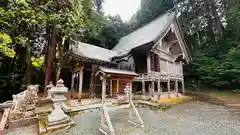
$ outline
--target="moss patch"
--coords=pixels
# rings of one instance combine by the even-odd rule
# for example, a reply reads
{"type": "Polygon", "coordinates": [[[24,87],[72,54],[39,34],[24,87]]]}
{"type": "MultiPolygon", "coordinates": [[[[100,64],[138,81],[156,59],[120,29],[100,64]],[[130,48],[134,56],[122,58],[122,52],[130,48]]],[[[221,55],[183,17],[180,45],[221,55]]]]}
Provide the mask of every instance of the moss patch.
{"type": "Polygon", "coordinates": [[[184,97],[180,97],[178,98],[164,98],[159,100],[158,102],[163,103],[176,104],[186,101],[188,98],[184,97]]]}
{"type": "Polygon", "coordinates": [[[45,129],[46,127],[46,120],[42,119],[39,119],[39,124],[41,125],[38,125],[42,127],[41,128],[45,129]]]}
{"type": "Polygon", "coordinates": [[[68,115],[68,116],[72,118],[73,117],[79,114],[79,112],[70,112],[66,114],[68,115]]]}

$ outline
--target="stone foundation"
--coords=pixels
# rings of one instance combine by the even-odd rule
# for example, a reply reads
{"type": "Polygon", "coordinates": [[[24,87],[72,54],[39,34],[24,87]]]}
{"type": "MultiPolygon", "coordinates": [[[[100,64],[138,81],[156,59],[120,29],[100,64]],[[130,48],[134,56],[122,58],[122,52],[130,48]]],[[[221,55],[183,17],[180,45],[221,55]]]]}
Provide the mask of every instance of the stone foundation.
{"type": "Polygon", "coordinates": [[[49,123],[47,122],[47,118],[39,120],[38,125],[39,123],[39,134],[45,134],[50,132],[54,132],[54,131],[62,129],[68,127],[70,127],[76,124],[75,123],[69,116],[65,119],[60,121],[49,123]]]}

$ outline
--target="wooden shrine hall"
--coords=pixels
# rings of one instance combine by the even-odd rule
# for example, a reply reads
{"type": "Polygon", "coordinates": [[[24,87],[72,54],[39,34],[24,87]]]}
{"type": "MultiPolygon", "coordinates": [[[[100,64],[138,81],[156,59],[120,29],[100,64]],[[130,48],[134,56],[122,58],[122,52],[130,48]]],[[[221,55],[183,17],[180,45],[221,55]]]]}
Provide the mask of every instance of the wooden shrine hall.
{"type": "MultiPolygon", "coordinates": [[[[154,20],[148,24],[125,36],[120,39],[118,44],[111,50],[81,42],[76,42],[70,45],[70,47],[65,57],[65,67],[61,72],[61,76],[70,90],[72,98],[86,98],[101,97],[102,86],[100,76],[95,76],[96,72],[101,68],[105,68],[122,71],[123,72],[133,72],[137,74],[133,81],[133,92],[137,92],[147,96],[161,98],[163,92],[167,92],[170,99],[172,90],[178,95],[178,93],[184,94],[184,88],[183,65],[192,61],[189,50],[183,37],[182,31],[175,12],[169,11],[154,20]]],[[[106,94],[111,97],[115,97],[119,94],[123,93],[123,88],[127,85],[124,81],[117,78],[106,81],[106,94]]]]}

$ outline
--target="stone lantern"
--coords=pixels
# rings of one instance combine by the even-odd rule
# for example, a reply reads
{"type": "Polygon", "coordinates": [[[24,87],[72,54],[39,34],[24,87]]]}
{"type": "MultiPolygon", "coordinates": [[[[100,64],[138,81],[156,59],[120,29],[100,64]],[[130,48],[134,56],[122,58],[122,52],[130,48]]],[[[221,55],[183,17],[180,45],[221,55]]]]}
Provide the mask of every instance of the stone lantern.
{"type": "Polygon", "coordinates": [[[51,96],[50,89],[54,87],[53,82],[52,84],[52,80],[49,85],[46,86],[46,90],[48,94],[47,99],[51,99],[51,96]]]}
{"type": "Polygon", "coordinates": [[[51,123],[58,123],[56,122],[67,120],[68,117],[67,116],[63,111],[61,108],[65,101],[66,101],[66,97],[64,95],[68,90],[68,88],[64,86],[63,82],[64,82],[61,78],[57,83],[56,87],[51,88],[49,91],[51,94],[51,98],[54,103],[53,105],[53,109],[50,115],[48,115],[48,125],[51,125],[51,123]]]}

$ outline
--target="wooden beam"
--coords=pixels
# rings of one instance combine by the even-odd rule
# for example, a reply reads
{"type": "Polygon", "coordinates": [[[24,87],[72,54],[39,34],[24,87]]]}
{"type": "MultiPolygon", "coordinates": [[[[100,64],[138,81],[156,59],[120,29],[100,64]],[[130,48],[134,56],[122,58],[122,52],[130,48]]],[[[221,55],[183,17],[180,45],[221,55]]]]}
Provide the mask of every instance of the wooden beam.
{"type": "Polygon", "coordinates": [[[131,81],[133,80],[133,78],[123,77],[111,77],[107,79],[112,80],[118,80],[131,81]]]}
{"type": "Polygon", "coordinates": [[[9,116],[10,112],[10,108],[6,108],[5,107],[4,112],[2,116],[2,118],[0,122],[0,135],[4,135],[4,130],[6,123],[7,125],[7,120],[9,116]]]}

